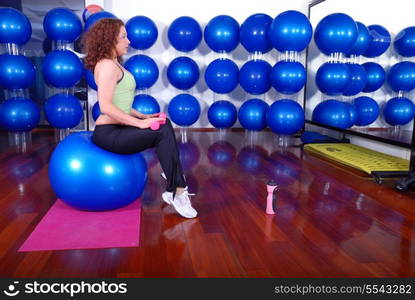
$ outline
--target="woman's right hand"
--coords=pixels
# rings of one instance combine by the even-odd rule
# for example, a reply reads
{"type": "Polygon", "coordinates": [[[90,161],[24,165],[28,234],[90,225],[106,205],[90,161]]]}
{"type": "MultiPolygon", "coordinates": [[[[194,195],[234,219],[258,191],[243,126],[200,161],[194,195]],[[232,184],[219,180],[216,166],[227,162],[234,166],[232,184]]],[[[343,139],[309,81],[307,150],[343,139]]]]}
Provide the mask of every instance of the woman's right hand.
{"type": "Polygon", "coordinates": [[[162,122],[166,120],[163,118],[146,118],[141,120],[137,119],[138,122],[137,127],[141,128],[142,129],[150,128],[151,124],[151,123],[156,122],[162,122]]]}

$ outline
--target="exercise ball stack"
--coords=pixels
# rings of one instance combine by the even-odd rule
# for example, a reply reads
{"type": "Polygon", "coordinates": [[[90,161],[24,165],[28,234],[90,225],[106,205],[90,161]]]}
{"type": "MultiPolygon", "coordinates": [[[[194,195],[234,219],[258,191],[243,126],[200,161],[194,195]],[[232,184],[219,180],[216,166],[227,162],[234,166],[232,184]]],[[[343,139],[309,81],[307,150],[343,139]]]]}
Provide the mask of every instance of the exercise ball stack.
{"type": "Polygon", "coordinates": [[[30,39],[32,32],[32,28],[29,19],[18,10],[11,8],[0,8],[0,42],[8,52],[4,54],[0,55],[0,87],[5,90],[6,100],[0,104],[0,125],[11,132],[26,132],[30,131],[38,125],[40,118],[40,109],[34,101],[25,96],[29,93],[27,90],[32,84],[35,78],[35,68],[31,61],[23,55],[19,54],[23,45],[30,39]]]}

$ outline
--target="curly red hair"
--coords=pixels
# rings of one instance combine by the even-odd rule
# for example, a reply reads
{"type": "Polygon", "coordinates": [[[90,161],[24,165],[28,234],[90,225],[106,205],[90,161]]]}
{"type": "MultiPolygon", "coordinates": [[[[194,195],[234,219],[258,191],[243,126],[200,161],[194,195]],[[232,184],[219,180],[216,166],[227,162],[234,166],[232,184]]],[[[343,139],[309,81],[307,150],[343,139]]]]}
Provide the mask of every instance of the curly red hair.
{"type": "MultiPolygon", "coordinates": [[[[93,72],[96,64],[103,59],[112,59],[114,54],[115,47],[117,43],[118,36],[121,28],[124,24],[122,20],[118,19],[110,18],[104,18],[97,21],[85,34],[83,38],[83,49],[86,54],[84,61],[85,67],[93,72]]],[[[117,61],[121,62],[120,56],[117,61]]]]}

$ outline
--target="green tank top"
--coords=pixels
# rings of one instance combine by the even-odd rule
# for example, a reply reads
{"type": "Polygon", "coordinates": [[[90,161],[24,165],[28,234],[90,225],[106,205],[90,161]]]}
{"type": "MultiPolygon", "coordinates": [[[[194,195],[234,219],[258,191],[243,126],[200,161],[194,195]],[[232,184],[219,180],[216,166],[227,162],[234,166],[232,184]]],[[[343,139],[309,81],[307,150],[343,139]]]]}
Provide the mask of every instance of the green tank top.
{"type": "Polygon", "coordinates": [[[123,76],[120,81],[116,85],[113,97],[113,104],[125,113],[130,114],[135,94],[136,83],[135,79],[131,73],[127,71],[122,70],[123,72],[123,76]]]}

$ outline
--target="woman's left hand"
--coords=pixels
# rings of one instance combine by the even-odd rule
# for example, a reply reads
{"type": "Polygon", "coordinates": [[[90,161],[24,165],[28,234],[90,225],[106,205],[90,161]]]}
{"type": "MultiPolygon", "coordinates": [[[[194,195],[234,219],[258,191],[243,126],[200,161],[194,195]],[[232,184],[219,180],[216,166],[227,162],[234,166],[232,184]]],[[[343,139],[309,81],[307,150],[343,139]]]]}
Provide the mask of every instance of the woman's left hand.
{"type": "Polygon", "coordinates": [[[159,113],[155,113],[153,114],[145,114],[145,118],[144,116],[145,119],[152,118],[157,118],[159,115],[159,113]]]}

